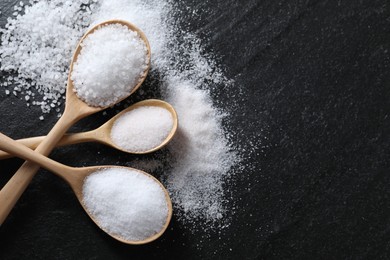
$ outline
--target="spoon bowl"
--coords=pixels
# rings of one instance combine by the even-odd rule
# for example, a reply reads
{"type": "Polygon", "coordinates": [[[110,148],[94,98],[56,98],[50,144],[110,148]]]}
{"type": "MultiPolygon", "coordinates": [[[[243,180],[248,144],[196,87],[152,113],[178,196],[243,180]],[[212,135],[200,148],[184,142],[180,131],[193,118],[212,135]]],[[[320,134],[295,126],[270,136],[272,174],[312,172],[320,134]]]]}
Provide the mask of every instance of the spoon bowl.
{"type": "MultiPolygon", "coordinates": [[[[147,55],[147,65],[142,76],[139,78],[138,82],[126,96],[117,100],[115,103],[118,103],[125,99],[130,95],[136,91],[142,84],[146,78],[150,67],[151,51],[150,45],[148,39],[142,31],[132,24],[128,22],[123,20],[116,19],[112,20],[105,21],[94,26],[90,29],[84,35],[79,42],[74,53],[70,66],[70,70],[67,87],[66,100],[71,99],[76,99],[76,102],[81,102],[85,104],[89,108],[93,108],[95,107],[86,103],[80,98],[78,97],[76,92],[74,88],[73,82],[70,76],[73,70],[74,64],[77,60],[80,53],[83,48],[82,44],[85,38],[86,38],[91,34],[102,27],[109,25],[116,24],[120,24],[126,26],[130,30],[138,33],[140,37],[144,42],[146,46],[147,51],[146,55],[147,55]]],[[[106,108],[115,104],[111,104],[102,108],[106,108]]]]}
{"type": "MultiPolygon", "coordinates": [[[[46,157],[43,155],[30,149],[23,145],[0,133],[0,149],[6,151],[19,157],[33,162],[49,170],[65,180],[70,185],[79,201],[82,206],[88,215],[96,224],[98,226],[110,236],[123,243],[135,245],[148,243],[160,237],[166,230],[170,222],[172,215],[172,205],[170,197],[164,186],[155,178],[149,174],[140,170],[128,167],[116,166],[96,166],[79,168],[66,166],[46,157]],[[165,220],[159,231],[143,239],[137,240],[128,240],[108,230],[97,219],[91,212],[86,205],[83,192],[85,181],[88,177],[102,170],[106,170],[108,169],[125,169],[133,172],[135,171],[143,176],[148,178],[163,191],[166,204],[167,214],[163,216],[165,220]]],[[[113,192],[116,192],[116,187],[112,186],[113,192]]]]}
{"type": "MultiPolygon", "coordinates": [[[[138,33],[145,43],[147,48],[147,67],[137,83],[127,95],[131,95],[142,83],[146,77],[150,66],[150,47],[146,37],[138,28],[126,21],[120,20],[111,20],[96,25],[87,32],[80,41],[76,49],[70,66],[70,70],[68,78],[66,94],[65,110],[62,116],[50,132],[38,146],[35,151],[47,156],[70,127],[79,120],[87,116],[102,110],[107,107],[94,107],[89,105],[83,101],[76,95],[71,77],[74,62],[75,62],[82,48],[82,43],[84,39],[102,26],[110,24],[121,24],[138,33]]],[[[38,170],[39,166],[30,162],[25,162],[0,191],[0,224],[2,224],[24,191],[27,187],[38,170]]],[[[119,103],[121,100],[117,100],[119,103]]]]}
{"type": "MultiPolygon", "coordinates": [[[[136,103],[125,109],[98,128],[91,131],[64,135],[61,140],[57,144],[57,146],[62,146],[86,142],[98,142],[130,154],[147,154],[159,150],[169,143],[177,131],[178,123],[178,118],[175,109],[168,103],[164,101],[155,99],[148,99],[136,103]],[[111,138],[111,131],[113,126],[117,120],[119,118],[125,114],[133,110],[142,107],[157,107],[165,109],[171,114],[173,123],[170,132],[162,142],[153,148],[144,150],[131,150],[125,149],[117,145],[111,138]]],[[[40,135],[39,137],[35,137],[20,139],[16,141],[32,149],[35,149],[45,137],[40,135]]],[[[9,158],[13,156],[3,151],[0,151],[0,159],[9,158]]],[[[137,136],[133,137],[137,139],[137,136]]]]}
{"type": "Polygon", "coordinates": [[[135,154],[144,154],[153,152],[158,150],[165,146],[173,137],[176,132],[178,125],[178,119],[177,114],[174,108],[167,102],[155,99],[151,99],[147,100],[143,100],[129,107],[114,117],[106,123],[97,129],[96,133],[101,133],[101,137],[102,136],[106,137],[99,139],[99,141],[105,143],[105,144],[124,152],[135,154]],[[132,151],[125,149],[113,142],[111,135],[112,129],[117,119],[127,113],[141,107],[157,107],[162,108],[168,111],[171,115],[173,123],[171,129],[169,133],[166,137],[161,143],[154,147],[146,150],[132,150],[132,151]]]}
{"type": "Polygon", "coordinates": [[[149,243],[157,239],[165,232],[168,227],[172,217],[172,203],[169,195],[167,191],[163,185],[156,178],[149,174],[143,171],[129,167],[119,166],[91,166],[93,167],[75,168],[71,168],[71,173],[66,177],[62,176],[69,184],[73,190],[80,203],[88,215],[99,228],[112,237],[121,242],[127,244],[135,245],[139,245],[149,243]],[[135,171],[149,178],[159,186],[164,192],[165,199],[167,208],[167,214],[163,225],[160,230],[152,235],[141,240],[128,240],[111,232],[101,225],[101,224],[97,219],[90,211],[86,205],[84,201],[83,189],[83,185],[86,179],[93,174],[102,170],[115,169],[124,169],[128,170],[135,171]]]}

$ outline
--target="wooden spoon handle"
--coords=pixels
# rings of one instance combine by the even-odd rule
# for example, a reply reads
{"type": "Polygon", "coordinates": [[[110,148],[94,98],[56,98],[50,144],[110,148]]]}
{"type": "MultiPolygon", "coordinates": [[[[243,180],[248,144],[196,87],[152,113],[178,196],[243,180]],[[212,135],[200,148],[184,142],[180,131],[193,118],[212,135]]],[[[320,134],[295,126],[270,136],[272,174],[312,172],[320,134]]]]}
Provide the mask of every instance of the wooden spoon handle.
{"type": "MultiPolygon", "coordinates": [[[[91,131],[89,132],[85,132],[72,134],[68,134],[64,135],[56,145],[56,147],[64,146],[69,145],[80,143],[93,141],[97,141],[95,134],[94,136],[95,131],[91,131]]],[[[41,142],[42,142],[45,137],[46,136],[37,136],[39,137],[34,137],[26,138],[15,140],[17,142],[31,149],[36,149],[41,142]]],[[[0,150],[0,159],[12,158],[14,156],[11,154],[0,150]]]]}
{"type": "Polygon", "coordinates": [[[0,149],[4,150],[11,154],[23,159],[33,162],[57,174],[58,175],[63,176],[64,172],[68,172],[71,171],[71,167],[61,164],[39,153],[32,150],[19,142],[16,141],[1,133],[0,134],[0,149]]]}
{"type": "MultiPolygon", "coordinates": [[[[0,192],[0,225],[2,224],[16,203],[35,175],[39,168],[38,164],[26,161],[12,177],[2,189],[0,192]]],[[[35,151],[47,156],[56,145],[61,138],[70,127],[73,124],[83,117],[83,113],[78,110],[80,108],[70,106],[66,106],[65,111],[63,115],[50,132],[38,146],[35,151]],[[68,107],[73,109],[67,109],[68,107]]]]}

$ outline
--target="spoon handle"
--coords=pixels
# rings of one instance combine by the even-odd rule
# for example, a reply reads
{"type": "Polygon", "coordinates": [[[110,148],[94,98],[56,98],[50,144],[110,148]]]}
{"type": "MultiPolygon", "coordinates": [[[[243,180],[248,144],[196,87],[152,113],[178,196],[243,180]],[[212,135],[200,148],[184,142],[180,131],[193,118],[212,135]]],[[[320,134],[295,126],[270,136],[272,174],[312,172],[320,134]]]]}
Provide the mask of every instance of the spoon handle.
{"type": "Polygon", "coordinates": [[[4,150],[11,154],[23,159],[33,162],[61,176],[73,170],[72,168],[57,162],[39,153],[32,150],[19,142],[16,141],[1,133],[0,134],[0,149],[4,150]]]}
{"type": "MultiPolygon", "coordinates": [[[[80,106],[80,101],[75,96],[71,96],[68,90],[67,95],[67,104],[63,115],[44,139],[38,146],[35,151],[47,156],[70,127],[80,119],[100,110],[98,108],[84,107],[80,106]]],[[[35,175],[39,168],[37,164],[27,161],[26,161],[0,191],[0,225],[2,224],[8,215],[35,175]]]]}
{"type": "MultiPolygon", "coordinates": [[[[56,147],[64,146],[69,145],[87,142],[96,141],[97,141],[97,138],[95,134],[95,131],[88,131],[90,132],[85,132],[70,134],[65,134],[61,139],[56,145],[56,147]]],[[[34,137],[26,138],[15,140],[17,142],[31,149],[36,149],[40,143],[44,140],[45,136],[37,136],[39,137],[34,137]]],[[[15,157],[11,154],[0,150],[0,160],[15,157]]]]}

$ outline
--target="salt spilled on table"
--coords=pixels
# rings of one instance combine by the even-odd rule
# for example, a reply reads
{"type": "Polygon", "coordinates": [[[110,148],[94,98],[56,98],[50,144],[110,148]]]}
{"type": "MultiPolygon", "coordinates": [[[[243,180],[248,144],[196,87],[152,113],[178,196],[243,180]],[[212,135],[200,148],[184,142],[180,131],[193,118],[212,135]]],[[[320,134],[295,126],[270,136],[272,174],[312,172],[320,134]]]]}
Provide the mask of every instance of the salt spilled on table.
{"type": "Polygon", "coordinates": [[[74,89],[79,97],[91,106],[102,107],[111,106],[129,95],[134,88],[139,82],[146,70],[148,61],[146,44],[140,37],[138,33],[121,24],[110,24],[101,27],[85,38],[81,44],[82,48],[73,67],[71,78],[74,85],[74,89]]]}
{"type": "Polygon", "coordinates": [[[139,107],[128,112],[118,118],[113,125],[111,131],[111,139],[116,145],[127,151],[134,152],[144,152],[157,147],[163,143],[169,135],[173,127],[174,122],[171,113],[167,110],[163,108],[154,106],[146,106],[142,107],[139,107]]]}
{"type": "Polygon", "coordinates": [[[149,238],[158,233],[163,229],[168,217],[168,206],[163,188],[159,184],[150,177],[136,170],[125,168],[105,168],[97,171],[87,177],[83,185],[83,202],[86,209],[103,230],[112,235],[130,241],[141,241],[149,238]]]}

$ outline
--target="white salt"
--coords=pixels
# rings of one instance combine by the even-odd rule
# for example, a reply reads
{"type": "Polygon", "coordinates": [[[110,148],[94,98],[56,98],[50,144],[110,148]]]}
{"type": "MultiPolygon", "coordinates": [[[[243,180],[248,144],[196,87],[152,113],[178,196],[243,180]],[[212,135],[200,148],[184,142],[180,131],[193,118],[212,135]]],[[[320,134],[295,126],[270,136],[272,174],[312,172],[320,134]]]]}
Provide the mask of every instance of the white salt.
{"type": "MultiPolygon", "coordinates": [[[[105,0],[89,1],[89,9],[80,12],[81,0],[75,0],[66,5],[60,0],[35,0],[31,7],[27,7],[28,13],[16,18],[11,18],[7,24],[8,28],[3,29],[2,44],[0,48],[2,71],[9,72],[18,71],[17,80],[23,92],[28,87],[36,86],[47,99],[43,100],[41,95],[35,96],[36,104],[44,108],[55,99],[61,100],[64,95],[65,84],[71,55],[79,38],[85,32],[85,28],[108,19],[122,19],[133,23],[145,33],[149,40],[153,55],[149,75],[157,89],[176,109],[180,122],[177,134],[168,148],[171,154],[155,158],[161,163],[137,157],[136,161],[129,159],[128,165],[136,164],[141,167],[163,172],[162,178],[170,193],[175,208],[174,213],[180,224],[189,231],[199,226],[203,229],[226,224],[227,217],[232,213],[230,197],[227,190],[226,179],[233,174],[232,167],[239,163],[239,159],[233,149],[239,145],[233,139],[227,140],[231,133],[222,127],[221,121],[223,112],[215,106],[217,98],[210,99],[210,91],[215,94],[233,86],[239,92],[241,88],[232,85],[218,66],[214,57],[204,48],[201,40],[193,33],[176,25],[188,23],[180,9],[180,1],[160,0],[105,0]],[[59,14],[62,14],[66,19],[61,23],[59,14]],[[199,225],[200,220],[211,225],[199,225]],[[58,80],[53,78],[53,74],[59,74],[58,80]]],[[[147,86],[144,86],[146,98],[156,97],[148,94],[147,86]]],[[[5,77],[6,82],[15,80],[5,77]]],[[[228,108],[235,104],[233,99],[228,108]]]]}
{"type": "Polygon", "coordinates": [[[123,149],[129,151],[142,152],[150,150],[160,145],[169,135],[173,127],[173,119],[171,113],[167,110],[163,108],[154,106],[145,106],[143,107],[139,107],[128,112],[116,119],[111,130],[111,138],[114,143],[123,149]]]}
{"type": "MultiPolygon", "coordinates": [[[[65,4],[63,0],[40,1],[36,0],[32,0],[29,5],[24,5],[22,13],[16,17],[8,19],[4,29],[0,29],[1,35],[0,57],[1,61],[1,65],[0,69],[5,73],[1,85],[7,85],[14,84],[21,87],[18,92],[34,91],[39,94],[35,97],[38,102],[33,104],[41,107],[42,113],[47,113],[51,111],[50,105],[54,101],[62,100],[64,96],[70,62],[72,58],[72,54],[78,42],[84,33],[86,28],[91,22],[90,18],[95,5],[91,0],[89,4],[92,9],[80,11],[81,0],[69,1],[65,4]],[[16,75],[12,77],[8,74],[16,75]]],[[[56,106],[61,105],[58,102],[56,106]]]]}
{"type": "Polygon", "coordinates": [[[83,185],[83,202],[87,210],[99,224],[101,228],[110,234],[131,241],[138,241],[146,239],[156,234],[162,230],[166,222],[168,214],[168,206],[164,192],[161,186],[150,177],[138,171],[126,168],[106,168],[98,171],[87,177],[83,185]]]}
{"type": "Polygon", "coordinates": [[[187,218],[195,218],[200,216],[208,220],[221,220],[225,213],[223,205],[225,200],[224,197],[223,181],[227,174],[232,164],[236,160],[235,154],[227,149],[228,144],[220,125],[220,120],[221,116],[218,112],[211,104],[211,100],[206,91],[200,90],[187,83],[181,83],[180,87],[176,85],[172,85],[168,92],[169,96],[167,100],[174,105],[179,117],[179,129],[175,137],[168,146],[172,154],[175,159],[172,163],[172,168],[166,176],[166,182],[167,188],[172,194],[172,200],[179,205],[187,218]]]}
{"type": "Polygon", "coordinates": [[[75,62],[71,76],[77,95],[87,103],[92,106],[104,107],[113,105],[130,94],[133,89],[139,82],[146,70],[148,61],[146,44],[140,37],[138,33],[129,29],[126,26],[118,24],[109,24],[101,27],[85,38],[82,43],[82,49],[75,62]]]}

